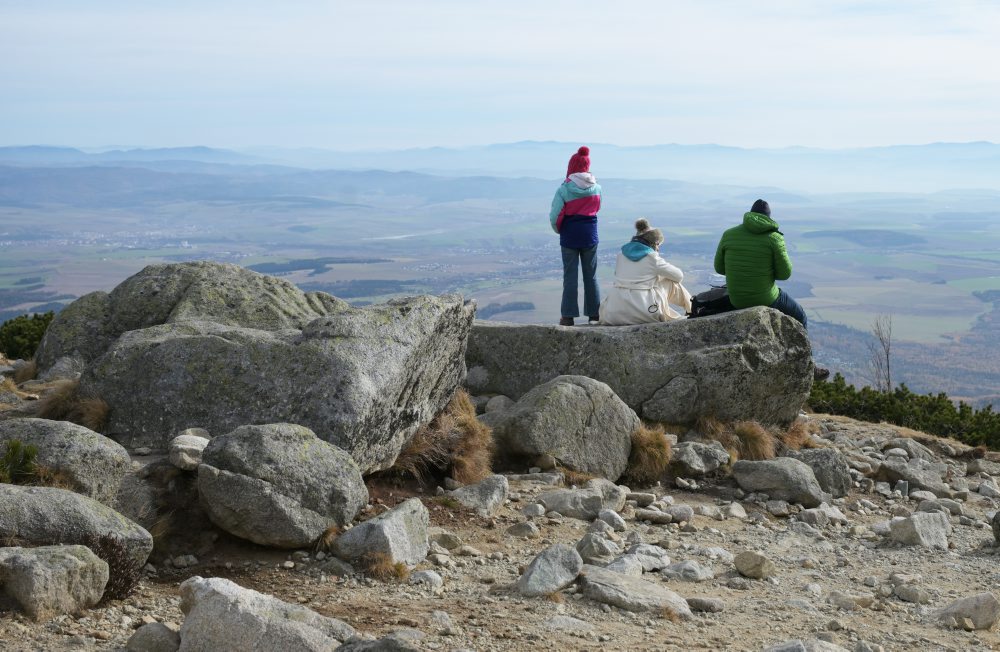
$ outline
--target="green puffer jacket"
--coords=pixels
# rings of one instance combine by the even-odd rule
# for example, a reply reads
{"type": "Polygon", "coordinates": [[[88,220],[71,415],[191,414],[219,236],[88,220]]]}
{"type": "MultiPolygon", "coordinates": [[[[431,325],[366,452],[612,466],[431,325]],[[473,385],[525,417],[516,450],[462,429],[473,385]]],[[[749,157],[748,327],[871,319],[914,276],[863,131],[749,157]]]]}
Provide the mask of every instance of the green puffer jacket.
{"type": "Polygon", "coordinates": [[[778,298],[778,290],[774,280],[786,280],[791,276],[792,265],[787,253],[783,235],[778,230],[778,224],[769,217],[760,213],[746,212],[742,224],[725,231],[718,246],[714,261],[715,272],[726,275],[729,296],[734,307],[741,308],[756,306],[769,306],[778,298]]]}

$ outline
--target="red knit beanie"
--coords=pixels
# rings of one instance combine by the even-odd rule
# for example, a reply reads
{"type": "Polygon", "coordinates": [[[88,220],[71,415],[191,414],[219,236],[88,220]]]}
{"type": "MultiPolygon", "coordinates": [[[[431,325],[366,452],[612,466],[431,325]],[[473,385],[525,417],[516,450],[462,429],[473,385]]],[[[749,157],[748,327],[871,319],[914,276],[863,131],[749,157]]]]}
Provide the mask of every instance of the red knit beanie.
{"type": "Polygon", "coordinates": [[[566,175],[567,179],[571,174],[583,172],[589,172],[590,168],[589,148],[585,146],[581,146],[576,154],[571,157],[569,161],[566,175]]]}

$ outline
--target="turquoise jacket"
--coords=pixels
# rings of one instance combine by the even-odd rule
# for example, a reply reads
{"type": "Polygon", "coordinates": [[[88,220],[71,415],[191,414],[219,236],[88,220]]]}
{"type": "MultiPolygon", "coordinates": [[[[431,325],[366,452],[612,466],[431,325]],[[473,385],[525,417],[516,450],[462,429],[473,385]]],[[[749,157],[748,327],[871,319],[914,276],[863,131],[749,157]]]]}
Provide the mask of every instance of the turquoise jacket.
{"type": "Polygon", "coordinates": [[[784,238],[778,229],[778,224],[768,216],[753,212],[746,212],[742,224],[726,230],[719,243],[714,260],[715,271],[726,276],[729,297],[734,307],[770,306],[778,298],[778,290],[774,280],[787,280],[792,274],[792,265],[787,252],[784,238]]]}

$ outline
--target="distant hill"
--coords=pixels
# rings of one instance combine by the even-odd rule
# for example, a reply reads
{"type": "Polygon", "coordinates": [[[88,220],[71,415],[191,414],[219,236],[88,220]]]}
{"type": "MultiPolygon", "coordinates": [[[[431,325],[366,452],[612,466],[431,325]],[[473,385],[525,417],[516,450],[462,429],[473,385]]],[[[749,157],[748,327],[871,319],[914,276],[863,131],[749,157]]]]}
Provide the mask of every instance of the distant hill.
{"type": "Polygon", "coordinates": [[[44,146],[25,146],[21,147],[0,147],[0,163],[20,165],[25,164],[87,164],[130,161],[144,162],[163,161],[194,161],[208,163],[221,163],[252,164],[256,159],[251,156],[224,149],[217,149],[201,146],[192,147],[114,150],[98,152],[86,152],[75,148],[44,146]]]}

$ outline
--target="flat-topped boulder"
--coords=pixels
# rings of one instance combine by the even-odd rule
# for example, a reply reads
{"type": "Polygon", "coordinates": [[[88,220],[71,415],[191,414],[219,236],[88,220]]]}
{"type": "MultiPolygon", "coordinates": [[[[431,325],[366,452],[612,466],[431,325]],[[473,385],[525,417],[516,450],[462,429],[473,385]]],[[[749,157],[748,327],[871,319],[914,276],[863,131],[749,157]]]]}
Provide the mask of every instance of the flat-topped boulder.
{"type": "Polygon", "coordinates": [[[35,359],[43,372],[63,357],[76,357],[87,363],[99,357],[124,333],[157,325],[187,321],[210,321],[221,324],[267,330],[300,329],[314,319],[348,309],[347,303],[328,294],[317,292],[304,292],[286,280],[261,274],[237,265],[204,261],[150,265],[120,284],[110,293],[94,292],[74,301],[56,316],[40,344],[35,359]]]}
{"type": "Polygon", "coordinates": [[[698,319],[618,327],[596,326],[570,327],[478,321],[472,327],[466,359],[469,371],[466,383],[473,394],[502,394],[516,400],[535,387],[562,375],[581,375],[604,382],[643,419],[688,425],[704,414],[724,420],[756,420],[765,424],[788,424],[796,418],[811,389],[813,369],[810,345],[805,331],[797,321],[769,308],[759,307],[698,319]]]}

